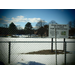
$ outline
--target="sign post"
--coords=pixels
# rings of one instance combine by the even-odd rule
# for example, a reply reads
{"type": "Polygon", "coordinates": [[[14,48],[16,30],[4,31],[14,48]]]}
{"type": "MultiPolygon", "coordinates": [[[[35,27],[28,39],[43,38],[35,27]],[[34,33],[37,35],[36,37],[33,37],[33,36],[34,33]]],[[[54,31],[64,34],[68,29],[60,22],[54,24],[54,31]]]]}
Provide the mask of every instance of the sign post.
{"type": "Polygon", "coordinates": [[[57,41],[56,43],[57,39],[56,41],[57,37],[56,26],[55,27],[55,48],[56,60],[56,66],[57,64],[57,41]]]}
{"type": "MultiPolygon", "coordinates": [[[[63,24],[49,24],[49,37],[51,38],[55,38],[55,46],[56,59],[56,66],[57,64],[57,40],[56,39],[59,38],[68,38],[69,32],[69,25],[63,24]]],[[[65,57],[66,59],[66,55],[65,53],[65,57]]],[[[66,53],[66,50],[65,51],[66,53]]],[[[66,61],[65,60],[65,62],[66,62],[66,61]]]]}
{"type": "Polygon", "coordinates": [[[66,46],[65,37],[64,39],[64,62],[66,66],[66,46]]]}
{"type": "Polygon", "coordinates": [[[51,38],[51,50],[53,53],[53,38],[51,38]]]}

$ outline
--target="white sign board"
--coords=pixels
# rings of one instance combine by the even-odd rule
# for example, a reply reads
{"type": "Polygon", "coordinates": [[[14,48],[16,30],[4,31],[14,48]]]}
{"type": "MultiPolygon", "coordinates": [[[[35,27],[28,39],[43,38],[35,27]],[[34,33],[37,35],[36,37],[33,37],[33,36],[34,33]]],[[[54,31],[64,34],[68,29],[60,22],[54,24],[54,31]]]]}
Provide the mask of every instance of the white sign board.
{"type": "Polygon", "coordinates": [[[51,38],[55,38],[55,27],[56,29],[56,37],[59,38],[68,38],[69,32],[69,25],[59,24],[49,24],[49,37],[51,38]]]}

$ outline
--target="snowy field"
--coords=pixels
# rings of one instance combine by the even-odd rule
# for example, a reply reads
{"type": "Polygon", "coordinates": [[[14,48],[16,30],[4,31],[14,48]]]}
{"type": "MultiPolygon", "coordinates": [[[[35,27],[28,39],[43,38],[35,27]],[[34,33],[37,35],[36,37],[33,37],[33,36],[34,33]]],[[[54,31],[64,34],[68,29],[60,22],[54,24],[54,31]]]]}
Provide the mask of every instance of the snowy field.
{"type": "MultiPolygon", "coordinates": [[[[25,53],[30,52],[42,50],[47,50],[51,49],[51,43],[11,43],[11,62],[10,60],[11,63],[9,64],[14,64],[14,65],[18,63],[18,62],[27,63],[30,61],[36,62],[48,65],[55,65],[55,54],[51,55],[51,54],[46,55],[42,55],[38,54],[39,55],[35,54],[34,55],[32,54],[22,54],[20,53],[25,53]]],[[[8,48],[8,43],[0,43],[0,61],[2,61],[6,64],[8,64],[8,50],[9,46],[8,48]]],[[[51,41],[51,39],[49,38],[0,38],[0,41],[51,41]]],[[[75,43],[67,43],[67,51],[68,51],[72,52],[66,55],[67,61],[66,59],[67,63],[74,62],[75,62],[74,57],[75,59],[75,43]]],[[[61,54],[57,55],[57,64],[59,65],[64,63],[64,54],[61,54]]],[[[57,46],[58,51],[59,50],[63,50],[63,43],[58,43],[57,46]]],[[[66,41],[75,41],[75,39],[66,39],[66,41]]],[[[63,39],[57,39],[57,41],[63,41],[63,39]]],[[[55,43],[53,45],[53,49],[55,49],[55,43]]],[[[55,41],[55,39],[53,40],[55,41]]]]}

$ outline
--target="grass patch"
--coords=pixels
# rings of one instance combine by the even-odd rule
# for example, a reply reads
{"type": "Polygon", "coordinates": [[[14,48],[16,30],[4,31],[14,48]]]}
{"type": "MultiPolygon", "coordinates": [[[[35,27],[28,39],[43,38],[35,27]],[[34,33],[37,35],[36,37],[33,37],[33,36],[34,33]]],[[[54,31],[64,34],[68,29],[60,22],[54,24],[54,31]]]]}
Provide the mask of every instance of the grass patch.
{"type": "MultiPolygon", "coordinates": [[[[36,51],[25,53],[20,53],[23,54],[46,54],[44,55],[49,54],[55,54],[55,50],[51,51],[52,50],[39,50],[41,51],[36,51]]],[[[57,54],[64,54],[64,51],[62,50],[57,50],[57,54]]],[[[67,52],[65,53],[70,53],[68,52],[67,52]]]]}

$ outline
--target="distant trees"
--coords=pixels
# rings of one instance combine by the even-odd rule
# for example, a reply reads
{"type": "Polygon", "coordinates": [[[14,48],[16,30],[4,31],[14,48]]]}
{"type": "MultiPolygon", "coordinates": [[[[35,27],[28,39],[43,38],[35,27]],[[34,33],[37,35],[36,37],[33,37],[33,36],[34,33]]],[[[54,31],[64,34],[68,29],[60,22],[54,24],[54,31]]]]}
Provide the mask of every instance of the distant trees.
{"type": "Polygon", "coordinates": [[[6,24],[3,25],[5,26],[3,27],[8,28],[8,25],[6,24]]]}
{"type": "Polygon", "coordinates": [[[38,34],[40,34],[42,38],[43,34],[44,36],[47,35],[48,37],[48,31],[49,25],[50,24],[57,24],[57,22],[53,20],[49,22],[49,24],[47,24],[46,25],[46,21],[42,20],[41,20],[35,25],[40,27],[38,30],[38,34]]]}
{"type": "Polygon", "coordinates": [[[39,20],[41,21],[37,22],[36,26],[42,27],[47,23],[43,20],[39,20]]]}
{"type": "Polygon", "coordinates": [[[41,39],[44,33],[44,28],[42,27],[41,26],[38,30],[38,34],[42,35],[41,36],[41,39]]]}
{"type": "Polygon", "coordinates": [[[73,25],[75,29],[75,20],[74,18],[73,25]]]}
{"type": "Polygon", "coordinates": [[[57,24],[57,22],[53,20],[48,23],[50,24],[57,24]]]}
{"type": "Polygon", "coordinates": [[[75,28],[75,20],[71,21],[68,22],[70,28],[75,28]]]}
{"type": "Polygon", "coordinates": [[[42,37],[45,31],[44,26],[46,23],[44,20],[39,20],[41,21],[37,22],[36,26],[39,26],[38,33],[38,34],[42,35],[40,36],[42,37]]]}
{"type": "Polygon", "coordinates": [[[2,27],[0,27],[0,36],[2,36],[6,37],[8,34],[8,28],[2,27]]]}
{"type": "Polygon", "coordinates": [[[31,37],[32,31],[32,26],[30,22],[28,22],[25,26],[24,31],[25,29],[25,34],[30,34],[30,38],[31,37]]]}
{"type": "Polygon", "coordinates": [[[12,21],[9,26],[9,30],[8,28],[9,32],[10,35],[18,33],[17,32],[17,27],[16,26],[12,21]]]}
{"type": "Polygon", "coordinates": [[[67,24],[69,24],[69,28],[73,27],[72,26],[72,21],[68,21],[70,22],[67,24]]]}
{"type": "Polygon", "coordinates": [[[70,28],[69,33],[70,36],[75,36],[75,20],[71,21],[68,22],[70,23],[68,23],[70,28]]]}
{"type": "MultiPolygon", "coordinates": [[[[42,20],[41,20],[37,22],[36,27],[37,27],[36,31],[32,29],[33,28],[30,22],[27,22],[24,28],[24,30],[19,24],[16,28],[16,26],[12,21],[9,25],[9,28],[7,24],[4,24],[5,27],[0,27],[0,36],[4,36],[16,34],[30,34],[29,36],[31,37],[31,34],[33,34],[36,32],[38,33],[36,34],[41,36],[41,37],[45,36],[49,36],[48,35],[49,30],[48,32],[49,28],[49,24],[57,24],[57,22],[53,20],[51,21],[47,24],[46,21],[42,20]]],[[[75,35],[75,20],[71,21],[69,21],[68,24],[70,28],[69,33],[70,37],[71,36],[75,35]]]]}
{"type": "Polygon", "coordinates": [[[69,31],[69,36],[75,36],[75,28],[71,28],[69,31]]]}
{"type": "Polygon", "coordinates": [[[45,30],[44,36],[48,36],[49,25],[47,24],[45,25],[44,26],[44,32],[45,30]]]}
{"type": "Polygon", "coordinates": [[[32,31],[32,26],[30,22],[29,22],[26,24],[24,29],[21,29],[19,26],[18,30],[16,26],[13,22],[11,22],[8,29],[9,31],[9,33],[10,35],[15,34],[30,34],[30,38],[31,37],[32,31]]]}

